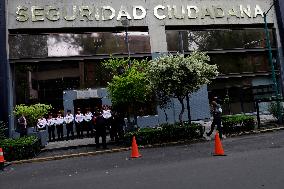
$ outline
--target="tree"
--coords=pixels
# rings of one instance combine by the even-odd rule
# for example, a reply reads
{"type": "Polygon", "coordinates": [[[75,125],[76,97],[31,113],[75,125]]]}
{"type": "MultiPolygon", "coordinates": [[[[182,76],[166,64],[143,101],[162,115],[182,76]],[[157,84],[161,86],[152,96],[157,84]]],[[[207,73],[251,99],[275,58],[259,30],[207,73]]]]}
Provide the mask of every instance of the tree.
{"type": "Polygon", "coordinates": [[[134,116],[135,125],[137,122],[137,118],[138,104],[146,102],[151,96],[151,91],[149,87],[149,83],[146,77],[145,71],[144,71],[147,65],[147,60],[140,60],[142,61],[134,60],[131,61],[131,66],[129,66],[129,59],[119,58],[111,58],[104,62],[105,67],[109,69],[112,74],[114,75],[111,81],[109,82],[107,87],[113,106],[122,108],[122,109],[126,110],[128,120],[130,123],[130,115],[134,116]]]}
{"type": "Polygon", "coordinates": [[[202,52],[194,52],[189,56],[185,57],[179,54],[175,56],[173,55],[163,56],[149,62],[147,72],[147,76],[151,89],[156,92],[158,99],[164,104],[168,102],[169,98],[177,98],[181,104],[182,108],[179,116],[179,120],[182,124],[182,117],[185,109],[184,105],[184,101],[185,97],[198,90],[202,85],[210,83],[210,80],[214,78],[218,75],[217,66],[207,64],[210,60],[209,56],[202,52]]]}

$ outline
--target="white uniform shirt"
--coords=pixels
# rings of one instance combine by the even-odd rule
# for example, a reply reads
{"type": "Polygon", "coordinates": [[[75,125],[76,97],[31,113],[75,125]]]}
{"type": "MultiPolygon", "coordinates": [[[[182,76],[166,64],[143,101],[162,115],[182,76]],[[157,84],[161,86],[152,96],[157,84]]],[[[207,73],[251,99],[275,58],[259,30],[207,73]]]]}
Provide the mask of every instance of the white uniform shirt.
{"type": "Polygon", "coordinates": [[[69,124],[69,123],[73,122],[74,118],[75,117],[71,114],[67,115],[69,114],[67,114],[64,119],[65,123],[69,124]]]}
{"type": "Polygon", "coordinates": [[[103,114],[102,115],[105,119],[109,119],[112,115],[111,116],[111,111],[109,110],[103,110],[103,114]]]}
{"type": "Polygon", "coordinates": [[[79,123],[83,122],[84,118],[84,116],[81,112],[80,114],[76,114],[75,117],[75,122],[79,123]]]}
{"type": "Polygon", "coordinates": [[[40,118],[39,120],[38,118],[37,127],[40,129],[44,128],[47,124],[47,122],[45,118],[40,118]]]}
{"type": "Polygon", "coordinates": [[[91,112],[89,112],[84,115],[84,119],[87,123],[88,122],[92,120],[92,116],[93,116],[91,112]]]}
{"type": "Polygon", "coordinates": [[[64,120],[62,116],[58,116],[60,117],[55,118],[55,125],[59,125],[63,124],[64,120]]]}
{"type": "Polygon", "coordinates": [[[55,125],[55,118],[49,118],[51,119],[47,119],[47,126],[50,127],[50,126],[55,125]]]}

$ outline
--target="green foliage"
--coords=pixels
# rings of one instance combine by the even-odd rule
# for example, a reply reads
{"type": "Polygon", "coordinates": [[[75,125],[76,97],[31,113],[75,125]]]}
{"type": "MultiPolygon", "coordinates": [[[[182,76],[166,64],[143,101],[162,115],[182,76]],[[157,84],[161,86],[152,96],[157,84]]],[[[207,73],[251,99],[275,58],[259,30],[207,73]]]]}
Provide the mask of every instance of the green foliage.
{"type": "Polygon", "coordinates": [[[6,122],[0,121],[0,140],[2,140],[6,138],[7,131],[8,129],[6,124],[4,123],[6,122]]]}
{"type": "Polygon", "coordinates": [[[189,94],[193,92],[198,90],[202,85],[210,83],[210,79],[214,78],[218,75],[217,66],[207,64],[210,60],[209,56],[202,52],[193,52],[190,56],[186,57],[182,55],[173,55],[163,56],[149,62],[149,67],[147,71],[147,75],[150,82],[152,88],[156,91],[162,93],[163,96],[167,96],[177,98],[183,98],[189,94]]]}
{"type": "Polygon", "coordinates": [[[167,142],[172,142],[176,141],[189,140],[194,138],[198,138],[202,137],[203,133],[203,129],[201,125],[197,124],[186,124],[183,126],[177,124],[173,125],[165,124],[160,127],[152,128],[144,128],[137,130],[139,131],[126,133],[124,137],[124,141],[126,145],[130,145],[132,140],[132,137],[135,136],[138,144],[140,145],[155,144],[159,144],[167,142]]]}
{"type": "Polygon", "coordinates": [[[107,87],[113,106],[120,106],[127,107],[128,115],[131,113],[135,115],[136,110],[138,103],[143,103],[150,99],[152,94],[150,89],[149,84],[144,71],[147,65],[147,60],[140,60],[142,61],[135,60],[131,60],[131,67],[129,67],[129,59],[112,58],[104,62],[105,67],[111,70],[114,76],[110,83],[109,82],[107,87]],[[118,70],[122,68],[124,73],[119,73],[118,70]]]}
{"type": "Polygon", "coordinates": [[[150,90],[147,84],[148,84],[147,80],[145,78],[145,74],[133,68],[128,72],[129,73],[119,76],[115,76],[112,80],[108,85],[108,89],[113,105],[125,104],[128,105],[139,102],[145,102],[150,94],[150,90]]]}
{"type": "Polygon", "coordinates": [[[254,129],[255,125],[255,121],[253,116],[243,115],[230,115],[226,116],[222,116],[222,118],[223,132],[229,134],[236,132],[249,131],[254,129]]]}
{"type": "Polygon", "coordinates": [[[26,137],[22,137],[17,139],[13,139],[9,138],[9,139],[0,140],[0,146],[3,150],[4,154],[4,157],[6,161],[11,161],[25,159],[31,158],[33,157],[40,152],[40,142],[38,138],[34,136],[30,136],[26,137]]]}
{"type": "Polygon", "coordinates": [[[35,126],[39,118],[44,116],[48,114],[49,110],[53,109],[51,105],[42,104],[38,103],[39,104],[36,104],[28,106],[23,104],[19,105],[16,105],[15,109],[14,107],[14,113],[16,117],[21,117],[19,116],[23,115],[26,117],[28,126],[35,126]]]}
{"type": "MultiPolygon", "coordinates": [[[[268,111],[276,118],[278,117],[278,113],[276,112],[278,112],[277,108],[278,104],[274,102],[270,104],[269,107],[268,111]]],[[[284,109],[281,102],[280,103],[280,112],[283,112],[284,110],[284,109]]]]}
{"type": "Polygon", "coordinates": [[[184,110],[184,106],[183,101],[186,96],[198,90],[202,85],[210,83],[210,80],[214,78],[218,75],[217,66],[207,64],[210,60],[209,56],[202,52],[194,52],[189,56],[185,57],[179,54],[175,56],[173,55],[163,56],[149,62],[147,73],[147,77],[150,83],[150,86],[156,93],[160,103],[160,105],[164,106],[168,103],[170,98],[178,98],[182,106],[182,110],[180,116],[180,122],[182,122],[182,114],[184,110]]]}
{"type": "Polygon", "coordinates": [[[125,74],[127,75],[129,71],[130,73],[132,69],[134,69],[140,71],[141,71],[145,70],[146,66],[147,66],[148,62],[145,58],[145,60],[139,60],[133,59],[135,60],[131,60],[128,58],[118,58],[112,57],[109,59],[104,61],[103,64],[107,69],[111,70],[112,74],[115,75],[121,75],[121,73],[118,73],[119,68],[120,69],[123,69],[124,73],[125,74]],[[130,69],[129,67],[129,63],[131,64],[130,69]]]}

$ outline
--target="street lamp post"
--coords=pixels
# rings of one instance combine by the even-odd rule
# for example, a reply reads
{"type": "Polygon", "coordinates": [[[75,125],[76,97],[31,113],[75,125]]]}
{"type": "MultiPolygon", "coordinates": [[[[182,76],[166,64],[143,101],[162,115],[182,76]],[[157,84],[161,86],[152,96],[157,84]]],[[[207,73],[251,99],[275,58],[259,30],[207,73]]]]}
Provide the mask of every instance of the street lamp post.
{"type": "Polygon", "coordinates": [[[268,49],[269,61],[269,63],[271,67],[272,80],[273,84],[273,88],[275,93],[277,105],[277,116],[280,123],[282,123],[282,118],[280,104],[279,99],[280,101],[280,96],[278,87],[276,77],[275,71],[273,58],[271,45],[270,38],[269,29],[268,31],[267,15],[274,5],[275,1],[274,1],[272,5],[270,7],[264,14],[265,33],[266,39],[266,45],[268,49]]]}
{"type": "Polygon", "coordinates": [[[265,30],[266,40],[266,45],[268,49],[269,60],[269,64],[271,65],[272,78],[273,84],[273,88],[275,92],[276,95],[278,95],[278,88],[276,78],[275,70],[273,61],[272,48],[271,49],[270,35],[268,30],[267,17],[267,13],[264,13],[265,30]]]}
{"type": "Polygon", "coordinates": [[[122,25],[125,27],[125,31],[126,33],[125,38],[125,42],[127,47],[128,59],[129,62],[128,63],[129,68],[131,67],[130,54],[129,42],[128,33],[129,21],[126,17],[125,19],[121,20],[122,25]]]}

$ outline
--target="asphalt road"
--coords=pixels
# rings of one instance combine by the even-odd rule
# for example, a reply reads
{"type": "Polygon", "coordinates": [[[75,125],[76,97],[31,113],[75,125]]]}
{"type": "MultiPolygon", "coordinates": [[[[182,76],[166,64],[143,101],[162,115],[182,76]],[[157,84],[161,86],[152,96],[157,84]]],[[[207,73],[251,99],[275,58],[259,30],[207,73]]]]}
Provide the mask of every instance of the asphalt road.
{"type": "Polygon", "coordinates": [[[144,188],[179,189],[208,189],[212,188],[217,189],[260,189],[264,188],[271,189],[282,189],[284,185],[284,131],[256,135],[228,138],[222,141],[225,152],[228,156],[220,157],[211,156],[215,146],[213,141],[188,145],[183,145],[139,150],[143,157],[136,159],[129,159],[130,152],[125,152],[99,155],[95,156],[74,158],[68,159],[37,163],[7,166],[4,171],[0,171],[0,189],[19,189],[23,188],[32,189],[46,189],[66,188],[83,189],[87,188],[98,189],[126,189],[130,188],[137,189],[144,188]]]}

